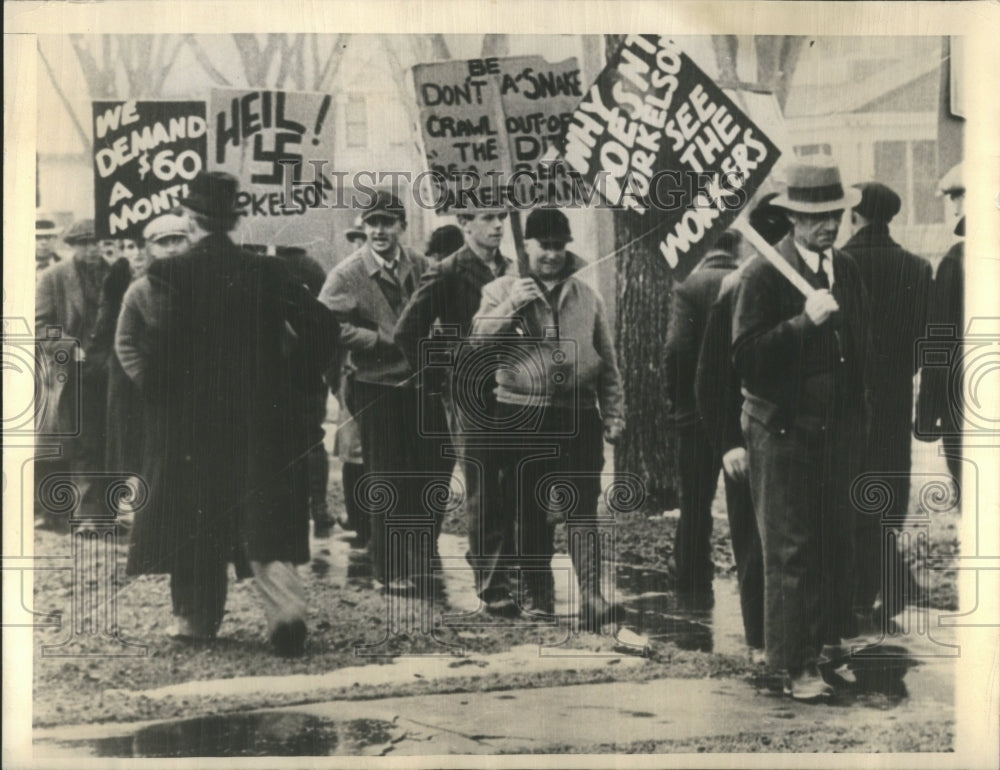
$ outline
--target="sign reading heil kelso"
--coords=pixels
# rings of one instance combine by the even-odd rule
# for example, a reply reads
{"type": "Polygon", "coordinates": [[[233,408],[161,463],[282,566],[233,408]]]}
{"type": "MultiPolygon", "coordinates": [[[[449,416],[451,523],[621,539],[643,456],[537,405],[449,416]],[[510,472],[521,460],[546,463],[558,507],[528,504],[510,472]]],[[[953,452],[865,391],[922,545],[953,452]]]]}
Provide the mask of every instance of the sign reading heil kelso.
{"type": "Polygon", "coordinates": [[[241,182],[237,205],[246,213],[240,228],[246,242],[284,246],[306,245],[329,236],[330,209],[339,204],[330,176],[335,140],[330,95],[321,93],[262,90],[212,89],[209,116],[209,168],[234,174],[241,182]]]}
{"type": "Polygon", "coordinates": [[[474,190],[477,203],[526,203],[535,186],[553,178],[554,140],[563,133],[582,94],[579,66],[574,58],[552,64],[538,55],[421,64],[414,67],[414,79],[428,170],[448,181],[449,195],[440,194],[437,208],[442,211],[453,207],[461,189],[474,190]]]}
{"type": "Polygon", "coordinates": [[[187,192],[187,182],[205,167],[207,137],[204,102],[196,101],[102,101],[93,103],[94,130],[95,230],[98,238],[138,238],[150,220],[170,211],[187,192]]]}
{"type": "Polygon", "coordinates": [[[753,195],[779,157],[778,148],[686,54],[668,38],[651,35],[630,35],[580,102],[559,141],[566,163],[611,205],[641,214],[661,238],[658,248],[676,278],[684,279],[719,234],[728,227],[753,195]]]}

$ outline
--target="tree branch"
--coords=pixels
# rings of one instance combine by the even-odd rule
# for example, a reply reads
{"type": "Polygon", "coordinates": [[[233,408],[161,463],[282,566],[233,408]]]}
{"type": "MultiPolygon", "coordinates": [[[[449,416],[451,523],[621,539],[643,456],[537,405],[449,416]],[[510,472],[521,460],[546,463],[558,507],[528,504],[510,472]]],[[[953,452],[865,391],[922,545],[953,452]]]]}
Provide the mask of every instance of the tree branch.
{"type": "Polygon", "coordinates": [[[483,39],[481,53],[481,58],[500,57],[504,57],[509,55],[509,40],[507,34],[486,34],[483,39]]]}
{"type": "Polygon", "coordinates": [[[55,74],[39,43],[38,48],[39,55],[57,95],[67,111],[85,152],[92,152],[92,144],[90,139],[76,115],[70,102],[61,87],[57,81],[55,74]]]}
{"type": "MultiPolygon", "coordinates": [[[[154,83],[151,95],[158,96],[161,94],[166,78],[179,57],[182,48],[186,42],[183,35],[176,42],[163,67],[158,70],[158,74],[154,83]]],[[[164,51],[166,47],[164,44],[164,51]]]]}
{"type": "Polygon", "coordinates": [[[198,62],[205,71],[218,85],[231,86],[231,83],[215,68],[207,54],[193,34],[189,33],[183,36],[183,42],[189,45],[198,62]]]}
{"type": "Polygon", "coordinates": [[[105,98],[110,96],[106,75],[97,64],[96,60],[90,51],[83,35],[79,34],[70,34],[70,41],[75,53],[88,86],[90,97],[105,98]]]}

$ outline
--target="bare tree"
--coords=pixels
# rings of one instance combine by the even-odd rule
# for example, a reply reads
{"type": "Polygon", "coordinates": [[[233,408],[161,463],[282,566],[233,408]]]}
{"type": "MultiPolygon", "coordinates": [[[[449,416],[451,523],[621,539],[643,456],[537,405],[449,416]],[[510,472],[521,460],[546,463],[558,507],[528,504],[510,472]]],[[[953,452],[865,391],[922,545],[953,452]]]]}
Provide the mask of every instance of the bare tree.
{"type": "MultiPolygon", "coordinates": [[[[665,264],[656,252],[657,239],[651,229],[655,224],[628,210],[614,211],[616,258],[616,340],[625,393],[628,428],[615,449],[615,471],[636,473],[643,479],[650,501],[662,508],[676,508],[677,502],[676,439],[669,420],[671,409],[667,400],[665,384],[665,346],[672,282],[665,264]]],[[[624,36],[606,35],[605,54],[608,62],[614,57],[624,36]]]]}
{"type": "MultiPolygon", "coordinates": [[[[667,417],[672,410],[664,388],[665,342],[671,302],[672,280],[662,260],[656,252],[657,240],[649,231],[656,223],[640,219],[630,211],[615,211],[614,216],[616,249],[617,340],[625,389],[629,426],[615,453],[616,470],[637,473],[643,478],[651,498],[667,509],[677,506],[677,455],[676,436],[667,417]]],[[[747,87],[772,91],[783,109],[787,99],[803,39],[789,36],[754,38],[758,66],[757,83],[739,83],[736,66],[740,43],[734,35],[713,36],[713,46],[719,71],[720,86],[737,89],[747,87]]],[[[605,39],[605,55],[609,61],[616,52],[623,36],[609,35],[605,39]]]]}
{"type": "Polygon", "coordinates": [[[507,34],[485,34],[483,40],[481,54],[482,58],[501,57],[509,56],[509,40],[507,34]]]}

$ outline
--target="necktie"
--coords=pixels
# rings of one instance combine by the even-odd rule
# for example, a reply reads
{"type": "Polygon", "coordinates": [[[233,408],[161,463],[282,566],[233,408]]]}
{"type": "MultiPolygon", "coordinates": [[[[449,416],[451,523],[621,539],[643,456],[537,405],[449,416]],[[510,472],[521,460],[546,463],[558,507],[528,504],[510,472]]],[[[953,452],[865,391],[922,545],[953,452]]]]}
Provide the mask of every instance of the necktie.
{"type": "Polygon", "coordinates": [[[819,253],[818,267],[816,274],[817,283],[819,287],[828,290],[830,289],[829,277],[825,268],[824,260],[827,258],[824,252],[819,253]]]}

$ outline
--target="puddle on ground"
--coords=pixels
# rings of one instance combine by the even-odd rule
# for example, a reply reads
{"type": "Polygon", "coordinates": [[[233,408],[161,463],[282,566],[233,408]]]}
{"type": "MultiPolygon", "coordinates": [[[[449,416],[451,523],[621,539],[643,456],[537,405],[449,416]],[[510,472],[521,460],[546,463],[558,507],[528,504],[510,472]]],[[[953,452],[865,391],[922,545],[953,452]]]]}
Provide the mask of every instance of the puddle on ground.
{"type": "Polygon", "coordinates": [[[711,600],[683,600],[675,591],[667,572],[641,567],[618,564],[616,568],[615,595],[618,622],[654,640],[670,642],[683,649],[746,656],[746,647],[739,598],[735,581],[718,577],[714,580],[714,595],[711,600]]]}
{"type": "Polygon", "coordinates": [[[76,746],[87,746],[97,757],[240,757],[263,756],[322,756],[367,753],[366,747],[381,746],[393,740],[393,724],[377,720],[357,720],[335,723],[311,715],[292,712],[257,712],[246,714],[217,715],[156,724],[141,728],[131,735],[72,743],[76,746]]]}

